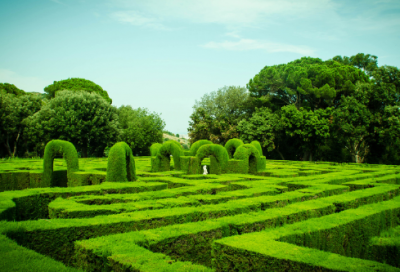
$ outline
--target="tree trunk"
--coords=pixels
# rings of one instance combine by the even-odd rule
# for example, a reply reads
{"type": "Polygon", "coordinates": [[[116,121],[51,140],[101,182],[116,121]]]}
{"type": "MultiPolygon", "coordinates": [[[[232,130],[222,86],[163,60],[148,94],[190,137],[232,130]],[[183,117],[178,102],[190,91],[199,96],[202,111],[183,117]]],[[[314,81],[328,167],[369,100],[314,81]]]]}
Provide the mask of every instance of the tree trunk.
{"type": "Polygon", "coordinates": [[[9,138],[7,133],[6,139],[6,143],[4,143],[5,146],[8,153],[11,158],[12,156],[11,149],[9,145],[9,138]]]}
{"type": "Polygon", "coordinates": [[[282,160],[285,160],[283,155],[279,150],[279,145],[276,149],[275,147],[275,151],[278,153],[282,160]]]}
{"type": "Polygon", "coordinates": [[[20,135],[21,129],[19,129],[18,134],[14,143],[13,156],[14,157],[15,157],[17,150],[17,145],[20,135]]]}

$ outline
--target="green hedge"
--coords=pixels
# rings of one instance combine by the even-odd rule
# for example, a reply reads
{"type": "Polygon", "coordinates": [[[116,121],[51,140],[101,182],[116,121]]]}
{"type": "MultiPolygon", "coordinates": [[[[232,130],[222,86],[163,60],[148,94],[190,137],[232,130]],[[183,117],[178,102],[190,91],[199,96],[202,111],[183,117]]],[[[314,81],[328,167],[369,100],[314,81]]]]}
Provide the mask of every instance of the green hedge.
{"type": "Polygon", "coordinates": [[[242,140],[235,138],[228,140],[225,145],[225,147],[228,153],[230,159],[233,158],[233,154],[234,154],[236,150],[239,146],[244,144],[242,140]]]}
{"type": "Polygon", "coordinates": [[[257,149],[254,145],[250,144],[243,144],[237,148],[234,154],[234,159],[237,160],[242,160],[246,162],[248,166],[248,171],[247,169],[246,173],[256,174],[258,170],[259,161],[260,159],[260,155],[257,149]]]}
{"type": "Polygon", "coordinates": [[[185,156],[196,156],[197,152],[198,149],[203,145],[210,144],[214,144],[210,141],[208,140],[199,140],[192,144],[190,150],[185,152],[185,156]]]}
{"type": "Polygon", "coordinates": [[[206,157],[210,156],[210,170],[211,174],[218,174],[226,173],[228,166],[229,155],[228,154],[226,150],[223,146],[215,144],[209,144],[205,145],[202,145],[197,151],[196,155],[197,159],[197,163],[201,164],[201,161],[206,157]]]}
{"type": "Polygon", "coordinates": [[[68,180],[72,178],[72,173],[78,171],[79,169],[78,155],[74,145],[68,141],[58,140],[53,140],[48,142],[45,148],[44,154],[43,167],[43,176],[41,184],[41,187],[54,187],[58,183],[63,183],[54,179],[53,174],[53,162],[56,155],[62,153],[65,160],[67,164],[67,174],[68,180]]]}
{"type": "Polygon", "coordinates": [[[259,141],[254,140],[254,142],[253,140],[250,144],[254,146],[258,151],[260,156],[263,156],[263,153],[261,145],[259,141]]]}
{"type": "Polygon", "coordinates": [[[174,169],[178,171],[182,170],[181,169],[181,166],[180,157],[183,156],[183,150],[178,142],[174,141],[166,141],[159,149],[156,157],[152,162],[152,170],[153,172],[157,172],[170,171],[170,155],[172,155],[174,163],[174,169]]]}
{"type": "Polygon", "coordinates": [[[398,271],[398,269],[390,266],[366,259],[375,258],[368,255],[369,239],[389,226],[395,226],[399,224],[400,208],[400,196],[390,200],[367,205],[318,218],[284,226],[280,228],[264,230],[260,232],[225,238],[214,242],[213,247],[213,267],[218,271],[285,271],[289,266],[292,271],[398,271]]]}
{"type": "Polygon", "coordinates": [[[136,171],[135,162],[133,157],[131,148],[124,142],[118,142],[110,149],[108,159],[107,168],[107,172],[106,181],[111,182],[119,182],[134,181],[137,179],[136,175],[136,171]]]}
{"type": "Polygon", "coordinates": [[[150,147],[150,153],[152,157],[156,156],[158,152],[159,149],[161,148],[162,144],[158,143],[153,143],[150,147]]]}

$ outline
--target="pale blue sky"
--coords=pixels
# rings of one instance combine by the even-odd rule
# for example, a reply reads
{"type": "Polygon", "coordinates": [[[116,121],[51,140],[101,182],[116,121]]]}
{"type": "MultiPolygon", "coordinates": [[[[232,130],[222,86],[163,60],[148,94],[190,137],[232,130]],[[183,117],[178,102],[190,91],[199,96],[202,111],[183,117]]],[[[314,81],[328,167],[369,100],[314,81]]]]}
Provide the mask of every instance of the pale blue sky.
{"type": "Polygon", "coordinates": [[[378,65],[391,65],[400,67],[400,0],[282,0],[278,1],[260,0],[105,0],[20,0],[16,1],[0,1],[0,82],[11,83],[26,91],[43,92],[43,88],[53,82],[73,77],[89,79],[103,87],[109,94],[115,106],[130,105],[134,108],[143,107],[160,114],[166,123],[166,129],[174,133],[187,134],[188,122],[195,100],[226,85],[245,86],[264,66],[285,63],[306,56],[318,57],[325,60],[337,55],[351,56],[361,52],[378,56],[378,65]]]}

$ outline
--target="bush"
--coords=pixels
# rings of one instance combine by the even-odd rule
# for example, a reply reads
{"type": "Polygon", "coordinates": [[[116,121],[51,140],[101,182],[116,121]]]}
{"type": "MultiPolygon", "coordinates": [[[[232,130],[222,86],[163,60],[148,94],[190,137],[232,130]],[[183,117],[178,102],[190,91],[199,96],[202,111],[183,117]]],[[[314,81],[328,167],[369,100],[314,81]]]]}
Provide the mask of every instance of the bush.
{"type": "Polygon", "coordinates": [[[163,144],[157,143],[153,143],[150,147],[150,154],[152,157],[156,156],[158,152],[162,145],[163,144]]]}
{"type": "Polygon", "coordinates": [[[67,165],[67,176],[69,180],[73,172],[78,171],[79,167],[78,154],[73,144],[67,141],[59,140],[53,140],[48,142],[45,148],[44,154],[43,167],[43,187],[53,187],[57,182],[53,178],[53,162],[56,155],[62,153],[63,157],[66,161],[67,165]]]}
{"type": "Polygon", "coordinates": [[[228,153],[230,159],[231,158],[232,158],[236,150],[239,146],[244,144],[242,140],[235,138],[228,140],[226,144],[225,143],[225,147],[228,153]]]}
{"type": "Polygon", "coordinates": [[[107,166],[107,172],[106,181],[111,182],[117,182],[136,181],[136,175],[135,162],[133,157],[131,148],[124,142],[118,142],[110,149],[109,154],[107,166]]]}

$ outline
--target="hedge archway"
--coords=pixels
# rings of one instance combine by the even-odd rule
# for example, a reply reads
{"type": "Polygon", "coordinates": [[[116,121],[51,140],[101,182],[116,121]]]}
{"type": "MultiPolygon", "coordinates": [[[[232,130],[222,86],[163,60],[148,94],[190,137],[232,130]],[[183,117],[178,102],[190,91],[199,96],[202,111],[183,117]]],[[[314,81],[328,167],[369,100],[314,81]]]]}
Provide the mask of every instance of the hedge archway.
{"type": "Polygon", "coordinates": [[[119,182],[136,181],[136,173],[135,162],[133,157],[131,148],[124,142],[118,142],[112,146],[109,152],[107,166],[107,170],[106,181],[111,182],[119,182]]]}
{"type": "Polygon", "coordinates": [[[233,154],[234,154],[236,150],[239,146],[244,144],[242,140],[235,138],[228,140],[225,145],[226,150],[227,150],[229,157],[229,158],[233,158],[233,154]]]}
{"type": "Polygon", "coordinates": [[[181,171],[180,157],[183,156],[183,151],[180,144],[178,142],[174,141],[166,141],[159,149],[156,158],[154,162],[157,166],[154,168],[157,172],[160,171],[169,171],[170,169],[170,154],[173,157],[175,170],[181,171]]]}
{"type": "Polygon", "coordinates": [[[63,157],[66,161],[67,165],[67,176],[68,180],[71,179],[72,173],[78,171],[79,167],[78,154],[74,145],[68,141],[60,140],[53,140],[48,142],[45,148],[44,155],[43,168],[42,187],[54,187],[57,182],[53,178],[53,165],[54,159],[56,155],[62,153],[63,157]]]}
{"type": "Polygon", "coordinates": [[[248,166],[248,170],[245,172],[254,174],[258,172],[257,171],[258,161],[260,160],[260,156],[259,152],[255,146],[251,144],[243,144],[237,148],[234,154],[234,159],[238,160],[242,160],[246,161],[246,165],[248,166]]]}
{"type": "Polygon", "coordinates": [[[225,173],[228,165],[229,156],[226,150],[223,146],[216,144],[205,144],[207,145],[202,145],[197,151],[196,155],[198,167],[198,169],[201,169],[201,163],[204,158],[210,156],[210,163],[211,161],[210,169],[210,173],[213,174],[218,174],[225,173]]]}

